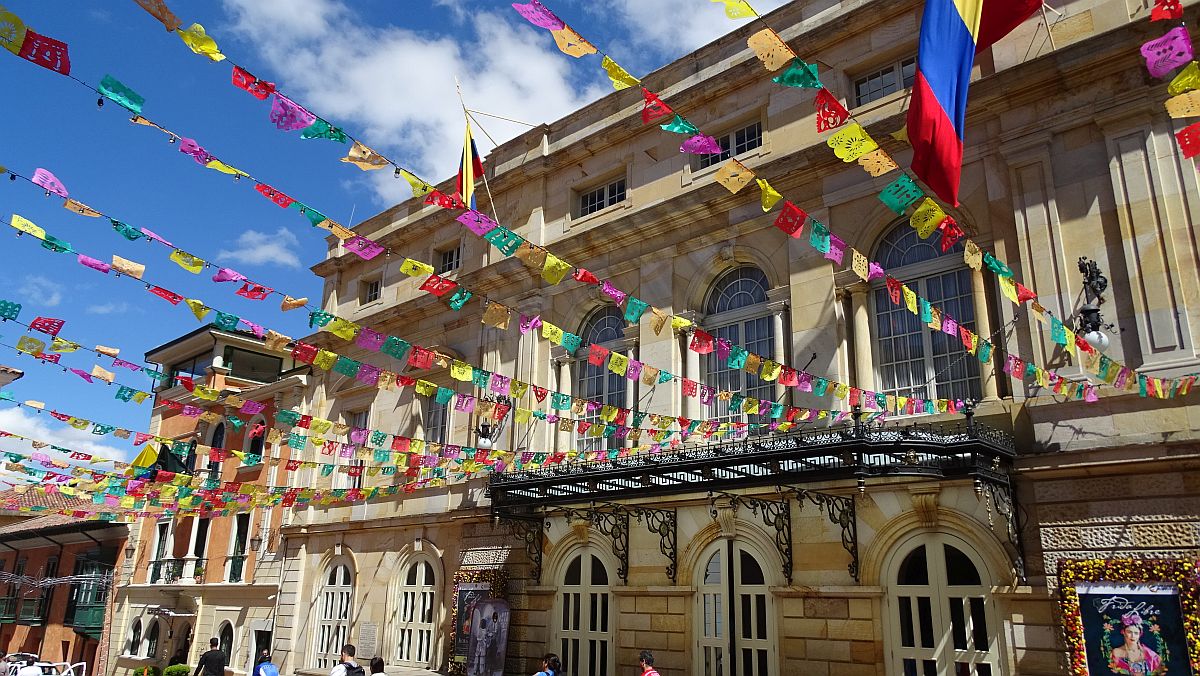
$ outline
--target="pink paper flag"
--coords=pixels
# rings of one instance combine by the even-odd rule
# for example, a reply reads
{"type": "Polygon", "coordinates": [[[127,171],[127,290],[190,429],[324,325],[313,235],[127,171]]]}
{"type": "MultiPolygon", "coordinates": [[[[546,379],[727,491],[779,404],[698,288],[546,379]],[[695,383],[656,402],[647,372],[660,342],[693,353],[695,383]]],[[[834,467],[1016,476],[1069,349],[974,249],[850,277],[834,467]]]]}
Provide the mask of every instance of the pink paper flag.
{"type": "Polygon", "coordinates": [[[376,257],[384,251],[384,247],[376,242],[360,235],[357,235],[347,240],[344,245],[348,250],[354,253],[364,260],[370,260],[376,257]]]}
{"type": "Polygon", "coordinates": [[[698,134],[683,142],[680,148],[680,153],[702,154],[719,154],[723,152],[721,147],[713,137],[702,134],[698,134]]]}
{"type": "Polygon", "coordinates": [[[486,215],[480,212],[473,210],[469,210],[458,216],[456,220],[465,226],[475,234],[481,236],[485,235],[498,227],[496,222],[486,215]]]}
{"type": "Polygon", "coordinates": [[[70,368],[69,370],[73,373],[77,375],[85,380],[90,383],[94,382],[93,378],[90,373],[81,370],[76,368],[70,368]]]}
{"type": "Polygon", "coordinates": [[[611,284],[607,279],[602,282],[602,291],[611,298],[618,305],[624,302],[627,294],[611,284]]]}
{"type": "Polygon", "coordinates": [[[266,405],[260,402],[248,400],[241,405],[239,411],[248,415],[256,415],[265,409],[266,405]]]}
{"type": "Polygon", "coordinates": [[[1169,31],[1160,38],[1146,42],[1141,48],[1141,52],[1146,61],[1148,71],[1153,77],[1162,79],[1173,70],[1190,62],[1193,57],[1193,50],[1190,37],[1185,26],[1179,26],[1169,31]]]}
{"type": "Polygon", "coordinates": [[[531,317],[522,314],[520,317],[520,330],[523,335],[529,333],[529,331],[537,329],[543,324],[539,314],[531,317]]]}
{"type": "Polygon", "coordinates": [[[513,3],[512,7],[523,17],[533,25],[552,31],[560,30],[565,27],[565,23],[537,0],[532,0],[527,4],[513,3]]]}
{"type": "Polygon", "coordinates": [[[374,352],[378,352],[386,340],[386,336],[379,332],[364,326],[359,332],[354,343],[358,346],[374,352]]]}
{"type": "Polygon", "coordinates": [[[78,254],[77,259],[80,264],[91,268],[106,274],[111,270],[111,265],[107,263],[82,254],[78,254]]]}
{"type": "Polygon", "coordinates": [[[214,159],[210,154],[193,139],[184,137],[180,137],[179,144],[179,152],[192,156],[195,161],[202,166],[206,165],[214,159]]]}
{"type": "Polygon", "coordinates": [[[139,230],[149,239],[157,241],[169,247],[175,248],[173,247],[175,246],[154,232],[143,227],[139,230]]]}
{"type": "Polygon", "coordinates": [[[132,363],[119,358],[114,358],[114,367],[120,367],[128,369],[132,371],[141,371],[142,367],[138,364],[132,363]]]}
{"type": "Polygon", "coordinates": [[[269,117],[270,121],[276,125],[278,129],[285,131],[293,131],[303,129],[312,125],[316,120],[316,116],[285,96],[276,92],[272,102],[272,107],[269,117]]]}
{"type": "Polygon", "coordinates": [[[49,192],[60,196],[64,198],[68,198],[68,193],[63,184],[57,178],[54,174],[49,171],[39,167],[35,171],[31,181],[49,192]]]}
{"type": "Polygon", "coordinates": [[[266,332],[263,326],[242,318],[241,317],[240,322],[245,325],[260,339],[264,337],[266,332]]]}
{"type": "Polygon", "coordinates": [[[248,279],[240,273],[228,268],[220,268],[216,274],[212,278],[212,282],[243,281],[248,279]]]}

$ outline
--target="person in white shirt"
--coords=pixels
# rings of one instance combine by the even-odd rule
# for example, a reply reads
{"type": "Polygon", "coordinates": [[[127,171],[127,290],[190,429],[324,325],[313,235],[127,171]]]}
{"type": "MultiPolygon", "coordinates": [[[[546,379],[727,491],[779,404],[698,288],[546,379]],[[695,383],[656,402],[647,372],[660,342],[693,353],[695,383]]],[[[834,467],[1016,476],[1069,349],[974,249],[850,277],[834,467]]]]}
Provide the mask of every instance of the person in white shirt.
{"type": "Polygon", "coordinates": [[[17,672],[17,676],[43,676],[42,668],[35,665],[35,660],[26,660],[25,665],[20,668],[17,672]]]}
{"type": "Polygon", "coordinates": [[[355,645],[347,644],[342,647],[340,658],[341,662],[333,667],[329,676],[365,676],[365,670],[355,662],[354,658],[356,653],[355,645]]]}

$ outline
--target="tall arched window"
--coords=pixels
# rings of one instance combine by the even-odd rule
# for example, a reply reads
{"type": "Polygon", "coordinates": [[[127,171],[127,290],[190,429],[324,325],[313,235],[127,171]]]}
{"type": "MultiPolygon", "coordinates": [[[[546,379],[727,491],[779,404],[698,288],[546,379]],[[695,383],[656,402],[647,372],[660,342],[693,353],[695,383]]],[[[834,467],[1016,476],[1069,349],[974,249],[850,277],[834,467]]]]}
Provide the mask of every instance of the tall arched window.
{"type": "Polygon", "coordinates": [[[352,574],[349,566],[344,563],[335,563],[328,569],[317,597],[317,608],[318,616],[315,655],[315,668],[327,670],[340,662],[341,647],[348,642],[354,591],[352,574]]]}
{"type": "Polygon", "coordinates": [[[264,456],[265,440],[267,431],[266,418],[260,415],[252,419],[246,427],[247,431],[246,433],[249,438],[249,443],[247,453],[253,455],[264,456]],[[264,426],[259,432],[255,434],[255,428],[260,425],[264,426]]]}
{"type": "Polygon", "coordinates": [[[600,558],[586,551],[573,557],[567,565],[559,595],[559,635],[560,655],[568,672],[575,676],[610,676],[615,673],[612,651],[614,631],[613,626],[609,571],[600,558]]]}
{"type": "Polygon", "coordinates": [[[736,671],[739,676],[773,676],[778,673],[775,667],[774,630],[774,613],[762,562],[747,548],[723,541],[713,546],[697,576],[701,583],[699,587],[698,629],[695,672],[701,676],[728,676],[736,671]]]}
{"type": "MultiPolygon", "coordinates": [[[[213,427],[209,445],[214,449],[224,449],[225,443],[225,423],[219,422],[213,427]]],[[[209,481],[221,481],[221,462],[214,460],[210,457],[208,464],[209,473],[207,477],[209,481]]]]}
{"type": "Polygon", "coordinates": [[[153,659],[158,657],[158,653],[160,633],[160,622],[157,620],[152,620],[146,639],[146,649],[145,656],[153,659]]]}
{"type": "Polygon", "coordinates": [[[980,573],[985,570],[968,546],[959,539],[943,534],[927,534],[909,542],[896,558],[890,579],[895,583],[888,588],[889,622],[888,642],[893,673],[908,676],[932,676],[938,674],[968,674],[987,676],[1000,674],[997,644],[998,626],[992,609],[991,580],[980,573]]]}
{"type": "MultiPolygon", "coordinates": [[[[978,359],[966,353],[960,334],[950,335],[929,327],[922,319],[919,299],[916,314],[911,312],[902,298],[898,305],[891,302],[887,288],[881,280],[873,291],[876,336],[875,345],[879,392],[905,397],[959,399],[978,399],[982,396],[978,359]]],[[[944,254],[932,240],[922,240],[906,221],[895,226],[884,238],[877,249],[876,258],[887,271],[920,297],[947,314],[960,325],[974,331],[976,318],[972,292],[972,272],[962,261],[962,244],[957,244],[944,254]]]]}
{"type": "MultiPolygon", "coordinates": [[[[627,378],[610,370],[607,361],[600,366],[594,366],[584,359],[576,362],[575,396],[620,408],[627,408],[627,378]]],[[[626,322],[620,308],[608,306],[592,314],[584,325],[581,336],[585,344],[596,344],[627,355],[621,342],[625,337],[626,322]]],[[[615,437],[592,436],[590,428],[587,433],[579,434],[577,427],[575,449],[582,451],[595,451],[620,447],[620,440],[615,437]]],[[[607,424],[600,418],[600,408],[576,417],[591,423],[601,429],[607,424]]]]}
{"type": "Polygon", "coordinates": [[[432,645],[436,624],[436,584],[433,567],[427,560],[418,560],[410,564],[405,571],[395,614],[395,624],[398,641],[396,659],[402,664],[427,668],[432,666],[432,645]]]}
{"type": "Polygon", "coordinates": [[[129,641],[126,650],[126,655],[139,656],[142,639],[142,624],[140,619],[135,619],[131,628],[129,641]]]}
{"type": "Polygon", "coordinates": [[[218,634],[218,641],[219,649],[224,655],[227,666],[232,664],[234,632],[233,625],[227,621],[222,624],[218,634]]]}
{"type": "MultiPolygon", "coordinates": [[[[709,294],[705,308],[704,328],[718,340],[724,340],[766,360],[774,356],[776,336],[771,320],[767,294],[770,286],[766,276],[758,267],[743,266],[726,273],[717,280],[709,294]]],[[[742,368],[730,368],[728,359],[723,359],[715,351],[705,357],[703,383],[713,388],[741,393],[749,398],[774,400],[774,383],[762,380],[757,373],[751,373],[742,368]]],[[[707,417],[725,420],[746,421],[748,416],[741,412],[729,412],[726,405],[714,403],[707,412],[707,417]]]]}

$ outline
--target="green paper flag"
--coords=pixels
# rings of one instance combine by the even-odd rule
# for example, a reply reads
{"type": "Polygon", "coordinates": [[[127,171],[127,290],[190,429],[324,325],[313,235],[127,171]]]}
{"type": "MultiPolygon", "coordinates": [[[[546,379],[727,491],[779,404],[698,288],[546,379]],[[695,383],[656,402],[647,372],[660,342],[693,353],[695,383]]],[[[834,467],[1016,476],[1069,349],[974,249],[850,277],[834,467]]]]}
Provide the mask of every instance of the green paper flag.
{"type": "Polygon", "coordinates": [[[885,188],[879,195],[879,199],[894,212],[899,215],[903,215],[909,207],[924,196],[923,192],[907,174],[899,177],[885,188]]]}
{"type": "Polygon", "coordinates": [[[327,220],[325,215],[306,205],[298,201],[292,203],[291,208],[296,208],[307,218],[314,227],[327,220]]]}
{"type": "Polygon", "coordinates": [[[335,364],[332,370],[340,374],[353,377],[357,375],[361,363],[356,360],[340,355],[339,355],[335,364]]]}
{"type": "Polygon", "coordinates": [[[126,239],[130,241],[135,241],[141,238],[143,234],[141,231],[123,222],[114,219],[110,219],[114,230],[126,239]]]}
{"type": "Polygon", "coordinates": [[[463,307],[473,295],[473,293],[460,286],[456,290],[448,302],[449,307],[454,310],[461,310],[463,307]]]}
{"type": "Polygon", "coordinates": [[[136,115],[141,114],[145,99],[133,90],[111,76],[106,74],[99,84],[99,92],[105,97],[113,101],[136,115]]]}
{"type": "Polygon", "coordinates": [[[340,128],[334,127],[323,119],[317,118],[315,122],[301,131],[301,138],[306,139],[326,139],[342,143],[347,143],[347,136],[340,128]]]}
{"type": "Polygon", "coordinates": [[[404,340],[394,336],[389,336],[379,351],[398,360],[404,360],[411,346],[411,344],[404,340]]]}
{"type": "Polygon", "coordinates": [[[633,323],[637,323],[648,306],[648,303],[637,298],[631,296],[628,298],[626,310],[624,317],[627,322],[633,323]]]}
{"type": "Polygon", "coordinates": [[[824,254],[828,254],[830,250],[830,233],[827,227],[817,220],[810,218],[811,222],[810,239],[811,246],[818,251],[824,254]]]}
{"type": "Polygon", "coordinates": [[[22,308],[20,304],[10,301],[4,300],[0,300],[0,320],[16,320],[22,308]]]}
{"type": "Polygon", "coordinates": [[[498,226],[485,235],[484,239],[501,251],[504,255],[509,256],[513,255],[519,246],[525,242],[524,238],[505,228],[498,226]]]}
{"type": "Polygon", "coordinates": [[[808,63],[797,57],[791,64],[787,71],[776,77],[772,81],[778,84],[791,87],[822,89],[823,85],[819,79],[817,65],[808,63]]]}
{"type": "Polygon", "coordinates": [[[41,245],[45,248],[55,253],[61,253],[69,251],[72,251],[70,244],[51,235],[46,235],[41,245]]]}
{"type": "Polygon", "coordinates": [[[673,120],[660,126],[665,131],[681,134],[692,135],[699,133],[698,128],[693,125],[680,115],[675,114],[673,120]]]}
{"type": "Polygon", "coordinates": [[[996,258],[989,252],[985,252],[983,256],[983,263],[993,272],[999,276],[1009,278],[1014,275],[1013,270],[1005,263],[996,258]]]}
{"type": "Polygon", "coordinates": [[[217,311],[213,324],[223,330],[230,331],[234,331],[236,328],[239,320],[239,316],[228,314],[223,312],[217,311]]]}
{"type": "Polygon", "coordinates": [[[444,405],[448,403],[455,393],[452,389],[444,387],[439,387],[436,393],[435,399],[438,404],[444,405]]]}

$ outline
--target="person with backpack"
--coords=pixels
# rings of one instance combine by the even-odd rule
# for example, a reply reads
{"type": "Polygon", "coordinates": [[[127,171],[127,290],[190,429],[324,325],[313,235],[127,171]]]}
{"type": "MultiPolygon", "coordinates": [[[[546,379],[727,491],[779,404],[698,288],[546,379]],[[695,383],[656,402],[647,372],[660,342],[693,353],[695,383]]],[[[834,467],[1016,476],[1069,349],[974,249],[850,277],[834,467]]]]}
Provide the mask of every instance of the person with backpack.
{"type": "Polygon", "coordinates": [[[206,676],[225,676],[226,661],[225,654],[219,648],[219,639],[214,637],[210,639],[210,649],[201,656],[198,663],[193,676],[200,676],[201,672],[206,676]]]}
{"type": "Polygon", "coordinates": [[[547,653],[542,660],[541,669],[533,676],[559,676],[562,670],[562,664],[560,659],[555,653],[547,653]]]}
{"type": "Polygon", "coordinates": [[[341,661],[336,665],[332,669],[329,676],[366,676],[364,668],[355,662],[356,647],[352,644],[345,644],[342,648],[340,657],[341,661]]]}

